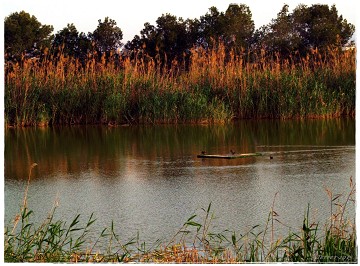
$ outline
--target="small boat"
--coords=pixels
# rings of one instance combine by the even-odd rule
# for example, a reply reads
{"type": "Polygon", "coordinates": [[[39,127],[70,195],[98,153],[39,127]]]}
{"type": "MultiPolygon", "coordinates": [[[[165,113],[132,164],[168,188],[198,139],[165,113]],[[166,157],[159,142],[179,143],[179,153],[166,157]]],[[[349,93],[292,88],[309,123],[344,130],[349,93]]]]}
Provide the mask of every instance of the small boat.
{"type": "Polygon", "coordinates": [[[245,154],[235,154],[223,155],[219,155],[213,154],[215,155],[209,154],[201,154],[197,155],[197,158],[210,158],[227,159],[245,158],[249,157],[262,156],[262,154],[260,153],[247,153],[245,154]]]}

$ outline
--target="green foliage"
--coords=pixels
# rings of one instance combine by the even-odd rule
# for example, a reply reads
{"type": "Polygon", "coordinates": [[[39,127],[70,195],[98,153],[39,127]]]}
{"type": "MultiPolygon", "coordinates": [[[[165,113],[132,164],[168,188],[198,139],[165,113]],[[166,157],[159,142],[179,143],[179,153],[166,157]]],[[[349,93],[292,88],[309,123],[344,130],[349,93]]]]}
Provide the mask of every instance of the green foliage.
{"type": "Polygon", "coordinates": [[[140,33],[141,36],[136,35],[132,41],[126,44],[126,48],[130,50],[140,51],[154,58],[161,59],[162,62],[171,64],[172,60],[177,59],[178,61],[182,61],[185,52],[191,48],[195,40],[191,37],[188,25],[190,20],[185,21],[181,18],[178,18],[170,14],[164,14],[156,20],[156,26],[154,26],[149,23],[144,23],[144,29],[140,33]]]}
{"type": "Polygon", "coordinates": [[[303,43],[304,43],[309,47],[316,47],[320,48],[327,47],[331,45],[336,45],[338,46],[346,44],[353,34],[355,30],[355,26],[347,22],[341,15],[339,16],[335,4],[329,8],[328,5],[315,4],[310,7],[304,5],[300,5],[294,10],[292,15],[294,20],[295,30],[299,33],[303,43]]]}
{"type": "Polygon", "coordinates": [[[78,40],[79,34],[74,24],[69,24],[64,28],[57,33],[54,38],[53,45],[54,48],[61,49],[64,54],[64,55],[68,55],[73,56],[76,54],[76,50],[78,45],[78,40]]]}
{"type": "Polygon", "coordinates": [[[271,24],[261,27],[255,34],[255,45],[261,47],[265,47],[266,51],[271,52],[278,51],[283,57],[289,56],[293,52],[298,51],[302,45],[302,41],[300,37],[296,34],[294,34],[294,24],[293,19],[291,14],[289,14],[288,5],[284,5],[281,10],[277,15],[277,18],[272,20],[271,24]]]}
{"type": "MultiPolygon", "coordinates": [[[[301,56],[316,48],[323,50],[330,46],[341,47],[348,43],[355,31],[355,26],[339,15],[335,5],[331,6],[320,4],[308,6],[300,4],[290,14],[288,5],[284,5],[275,19],[255,32],[254,22],[249,6],[242,4],[230,4],[225,12],[221,12],[215,6],[211,7],[207,13],[195,19],[184,19],[167,13],[160,16],[156,21],[156,26],[146,22],[139,35],[135,35],[133,39],[126,44],[124,55],[130,55],[133,59],[136,55],[149,56],[158,63],[164,64],[170,67],[174,59],[186,69],[190,56],[190,51],[193,47],[211,49],[219,42],[223,43],[229,56],[231,51],[238,55],[250,51],[254,53],[260,49],[265,48],[268,53],[278,52],[283,59],[300,52],[301,56]]],[[[108,58],[122,47],[123,32],[117,25],[115,20],[105,17],[104,21],[98,19],[98,27],[91,33],[78,33],[74,24],[69,24],[64,28],[56,33],[53,42],[51,34],[53,27],[48,25],[42,25],[34,16],[22,11],[18,13],[14,13],[5,18],[5,47],[6,59],[19,59],[23,52],[31,52],[31,56],[41,57],[41,49],[52,47],[55,52],[60,52],[66,56],[75,56],[83,62],[89,53],[93,55],[97,53],[99,62],[104,52],[108,58]]]]}
{"type": "Polygon", "coordinates": [[[254,32],[255,27],[252,18],[252,14],[248,6],[243,4],[239,5],[235,4],[230,4],[224,15],[224,25],[226,25],[224,31],[224,36],[225,42],[234,47],[240,47],[248,49],[250,45],[251,39],[254,32]]]}
{"type": "Polygon", "coordinates": [[[341,47],[348,43],[355,31],[355,26],[350,23],[340,15],[340,17],[334,4],[330,9],[328,5],[318,4],[308,6],[301,4],[295,8],[293,12],[289,14],[288,5],[284,5],[278,14],[276,19],[273,19],[270,24],[262,27],[254,34],[254,46],[264,48],[269,52],[278,51],[284,58],[297,51],[302,55],[308,53],[310,49],[317,48],[322,51],[330,46],[341,47]]]}
{"type": "Polygon", "coordinates": [[[122,41],[123,35],[122,30],[118,27],[116,21],[109,18],[110,17],[105,17],[104,21],[98,20],[98,25],[96,29],[94,31],[92,35],[92,39],[95,43],[96,44],[96,48],[101,52],[106,52],[115,51],[122,46],[121,39],[122,41]]]}
{"type": "Polygon", "coordinates": [[[248,6],[241,4],[242,5],[234,4],[230,4],[225,12],[221,12],[215,7],[209,8],[209,12],[202,16],[201,16],[197,27],[198,36],[197,43],[203,46],[208,47],[208,46],[212,47],[214,43],[219,41],[224,42],[229,49],[236,47],[239,48],[249,48],[254,29],[254,23],[252,19],[252,14],[248,6]]]}
{"type": "Polygon", "coordinates": [[[83,60],[88,56],[88,52],[92,50],[92,46],[90,36],[85,35],[85,33],[79,33],[76,28],[74,24],[68,24],[66,27],[59,31],[55,34],[54,39],[52,43],[52,48],[55,53],[63,54],[65,56],[69,56],[82,59],[83,60]]]}
{"type": "Polygon", "coordinates": [[[35,52],[35,50],[40,50],[46,47],[49,48],[50,46],[50,42],[52,38],[51,34],[53,30],[53,27],[49,25],[43,25],[39,22],[35,16],[32,16],[24,11],[16,12],[11,14],[5,18],[4,26],[5,44],[4,43],[5,52],[8,57],[14,56],[18,58],[24,52],[35,52]]]}
{"type": "Polygon", "coordinates": [[[208,13],[198,19],[190,19],[184,20],[170,14],[164,14],[156,20],[157,25],[155,26],[148,23],[144,23],[144,29],[140,32],[141,36],[136,35],[133,40],[126,44],[126,48],[130,50],[142,51],[154,58],[155,56],[160,55],[162,62],[166,61],[170,62],[175,59],[182,62],[184,55],[187,55],[190,49],[194,46],[212,47],[213,43],[220,41],[226,43],[229,49],[236,47],[240,47],[249,48],[251,39],[254,29],[254,24],[250,9],[245,5],[230,4],[226,12],[219,12],[216,7],[211,7],[208,13]]]}

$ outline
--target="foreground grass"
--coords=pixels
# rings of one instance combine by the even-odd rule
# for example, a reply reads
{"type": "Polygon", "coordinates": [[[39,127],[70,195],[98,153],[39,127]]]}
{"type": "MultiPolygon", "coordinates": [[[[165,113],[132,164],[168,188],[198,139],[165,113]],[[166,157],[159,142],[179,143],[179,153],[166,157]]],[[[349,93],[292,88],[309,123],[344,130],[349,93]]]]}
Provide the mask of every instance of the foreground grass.
{"type": "Polygon", "coordinates": [[[220,232],[210,232],[210,227],[213,216],[210,203],[207,209],[202,209],[200,214],[193,215],[189,218],[169,242],[157,242],[153,246],[149,246],[136,237],[125,242],[116,231],[114,223],[108,228],[104,228],[97,238],[90,237],[91,228],[96,221],[92,214],[84,224],[80,224],[80,214],[69,224],[63,220],[54,221],[55,205],[48,217],[40,226],[36,226],[31,221],[32,211],[27,208],[27,187],[25,192],[23,205],[20,214],[15,217],[14,224],[5,227],[4,248],[4,257],[6,262],[142,262],[165,263],[221,263],[246,262],[357,262],[356,232],[355,225],[343,215],[349,203],[354,203],[355,185],[350,178],[350,192],[346,195],[333,195],[331,191],[327,190],[331,206],[330,218],[323,228],[319,228],[319,223],[309,220],[309,206],[299,231],[291,232],[284,238],[275,238],[274,234],[275,226],[281,223],[274,208],[275,198],[264,227],[255,226],[243,234],[239,234],[234,231],[225,230],[220,232]]]}
{"type": "Polygon", "coordinates": [[[330,49],[321,53],[316,49],[303,58],[290,58],[284,61],[275,55],[269,56],[263,50],[256,54],[235,55],[231,52],[226,54],[224,45],[218,45],[212,50],[192,49],[188,67],[173,61],[170,68],[162,67],[160,62],[145,55],[135,57],[134,61],[128,58],[95,60],[96,55],[90,55],[85,63],[69,57],[46,55],[43,60],[25,59],[19,63],[5,62],[5,121],[7,126],[17,126],[71,124],[90,124],[99,123],[113,125],[121,124],[154,123],[202,123],[223,122],[241,118],[280,118],[355,116],[355,51],[342,52],[337,49],[330,49]]]}

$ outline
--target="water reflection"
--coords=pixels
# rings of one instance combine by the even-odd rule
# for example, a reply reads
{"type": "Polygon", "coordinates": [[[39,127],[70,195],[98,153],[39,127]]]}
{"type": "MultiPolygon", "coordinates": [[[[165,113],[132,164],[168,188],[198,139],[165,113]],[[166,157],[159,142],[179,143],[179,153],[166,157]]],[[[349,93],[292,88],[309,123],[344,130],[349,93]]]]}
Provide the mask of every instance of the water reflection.
{"type": "Polygon", "coordinates": [[[147,240],[154,241],[153,236],[166,238],[178,229],[194,210],[207,206],[211,201],[217,217],[215,223],[219,228],[238,229],[265,222],[272,200],[277,192],[277,208],[284,222],[294,226],[301,223],[307,203],[311,203],[318,217],[326,217],[329,205],[324,190],[325,184],[338,192],[347,191],[349,177],[355,174],[355,121],[350,119],[333,119],[328,120],[284,121],[243,121],[229,125],[170,125],[107,128],[98,126],[47,128],[6,129],[5,134],[5,221],[9,221],[18,210],[30,165],[34,162],[39,163],[33,172],[29,202],[36,214],[46,215],[44,211],[50,208],[57,194],[60,199],[59,218],[70,219],[78,213],[88,215],[93,212],[99,217],[97,223],[100,227],[108,225],[113,219],[130,238],[139,230],[147,240]],[[197,159],[196,155],[205,149],[208,153],[227,154],[232,149],[240,153],[262,151],[265,156],[231,160],[211,159],[197,159]]]}
{"type": "MultiPolygon", "coordinates": [[[[232,149],[239,153],[244,153],[258,151],[283,151],[289,148],[293,150],[295,145],[303,145],[302,150],[306,145],[319,146],[355,145],[355,124],[353,120],[334,120],[278,121],[261,120],[257,121],[243,121],[233,125],[177,126],[148,126],[111,128],[103,127],[78,127],[9,129],[5,133],[5,179],[23,179],[27,177],[28,166],[35,162],[39,164],[34,173],[35,178],[48,178],[57,172],[73,174],[75,179],[77,173],[85,169],[92,169],[93,172],[111,176],[126,169],[132,163],[124,164],[126,160],[141,159],[155,161],[166,170],[166,163],[170,160],[172,164],[182,165],[201,151],[205,149],[208,153],[227,154],[232,149]],[[285,145],[292,145],[286,149],[285,145]]],[[[209,165],[237,165],[238,161],[226,161],[220,160],[205,160],[201,162],[209,165]]],[[[254,162],[256,158],[242,159],[245,164],[254,162]]]]}

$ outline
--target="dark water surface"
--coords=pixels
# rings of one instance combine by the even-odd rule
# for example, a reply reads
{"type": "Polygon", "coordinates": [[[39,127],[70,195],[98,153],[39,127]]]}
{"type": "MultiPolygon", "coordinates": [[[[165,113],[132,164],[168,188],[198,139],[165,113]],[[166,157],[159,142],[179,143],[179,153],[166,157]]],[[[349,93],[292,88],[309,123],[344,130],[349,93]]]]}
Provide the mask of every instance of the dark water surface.
{"type": "MultiPolygon", "coordinates": [[[[70,222],[78,213],[87,219],[92,212],[97,219],[94,225],[99,231],[113,222],[122,238],[129,239],[139,233],[141,239],[150,243],[159,238],[169,240],[194,212],[207,207],[212,201],[212,209],[215,215],[213,231],[219,231],[227,229],[243,232],[248,228],[257,224],[265,225],[276,192],[275,209],[282,223],[300,229],[309,202],[311,210],[310,215],[316,220],[325,222],[330,213],[330,204],[324,187],[330,188],[335,193],[349,192],[349,180],[351,176],[355,179],[355,121],[351,119],[331,120],[283,121],[243,121],[228,125],[189,125],[116,127],[84,126],[75,127],[10,129],[5,130],[5,224],[9,224],[20,208],[30,166],[34,161],[39,165],[33,169],[29,193],[29,206],[35,213],[34,220],[41,221],[45,218],[56,200],[60,203],[56,213],[58,218],[70,222]],[[195,156],[204,150],[208,153],[227,154],[232,149],[239,153],[262,152],[264,156],[242,159],[225,160],[221,159],[199,159],[195,156]]],[[[355,214],[354,208],[350,206],[350,216],[355,214]]],[[[285,234],[287,229],[278,229],[285,234]]]]}

